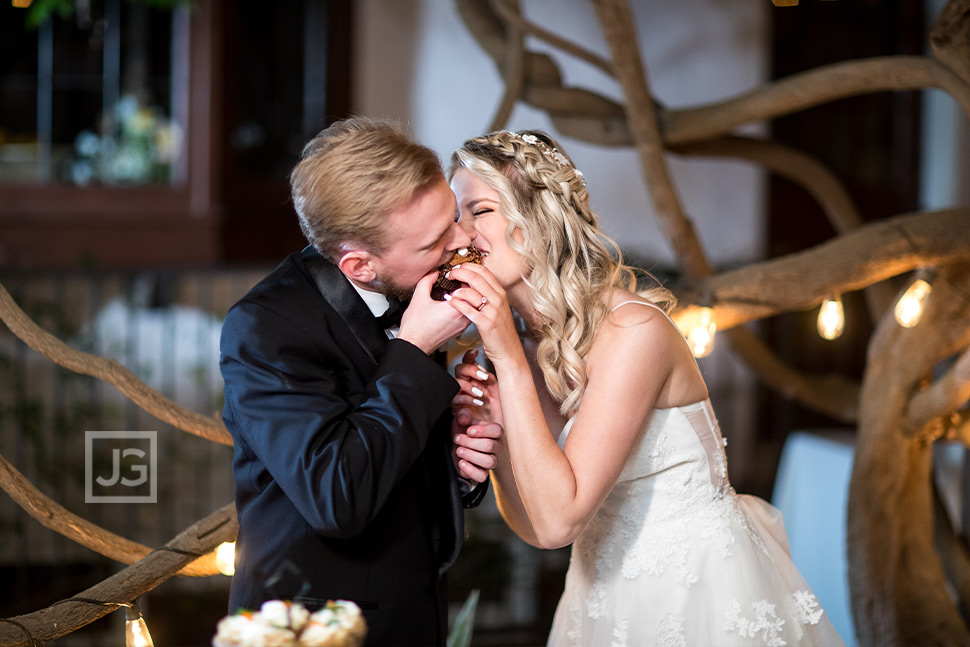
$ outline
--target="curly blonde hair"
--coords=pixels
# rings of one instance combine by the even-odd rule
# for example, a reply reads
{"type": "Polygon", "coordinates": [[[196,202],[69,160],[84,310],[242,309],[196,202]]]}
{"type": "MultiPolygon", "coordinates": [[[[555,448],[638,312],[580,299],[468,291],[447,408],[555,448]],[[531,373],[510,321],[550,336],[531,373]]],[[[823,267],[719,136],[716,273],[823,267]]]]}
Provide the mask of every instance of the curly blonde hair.
{"type": "MultiPolygon", "coordinates": [[[[613,288],[637,292],[637,276],[632,268],[624,264],[619,246],[599,230],[597,214],[590,209],[585,182],[573,163],[554,139],[540,131],[507,132],[501,131],[470,139],[453,153],[448,174],[449,180],[458,168],[467,168],[499,194],[501,211],[509,222],[506,237],[507,244],[525,258],[524,280],[540,323],[537,357],[548,390],[560,403],[560,412],[571,416],[579,406],[587,381],[585,360],[592,346],[596,333],[608,314],[608,302],[604,301],[603,294],[613,288]],[[516,229],[522,235],[517,242],[511,235],[516,229]]],[[[658,285],[640,295],[669,308],[673,302],[672,294],[658,285]]]]}

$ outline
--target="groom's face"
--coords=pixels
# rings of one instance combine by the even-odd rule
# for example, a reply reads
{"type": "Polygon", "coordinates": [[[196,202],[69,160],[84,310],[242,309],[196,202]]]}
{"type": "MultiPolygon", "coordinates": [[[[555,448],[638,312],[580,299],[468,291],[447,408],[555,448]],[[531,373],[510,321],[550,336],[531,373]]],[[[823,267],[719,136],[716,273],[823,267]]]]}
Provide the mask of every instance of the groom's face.
{"type": "Polygon", "coordinates": [[[388,214],[387,225],[392,241],[384,253],[378,256],[378,278],[370,284],[379,291],[403,300],[410,297],[418,281],[450,257],[455,250],[470,245],[471,239],[456,222],[456,199],[443,176],[440,181],[418,194],[408,203],[388,214]]]}

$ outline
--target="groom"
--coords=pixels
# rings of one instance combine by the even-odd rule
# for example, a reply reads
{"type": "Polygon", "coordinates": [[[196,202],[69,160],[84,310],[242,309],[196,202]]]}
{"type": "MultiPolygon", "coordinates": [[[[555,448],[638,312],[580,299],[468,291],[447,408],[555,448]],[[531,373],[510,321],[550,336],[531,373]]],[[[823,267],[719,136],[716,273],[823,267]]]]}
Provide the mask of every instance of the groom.
{"type": "Polygon", "coordinates": [[[333,124],[308,143],[291,177],[292,195],[301,226],[311,245],[287,258],[228,312],[222,333],[221,367],[225,382],[224,420],[235,441],[233,468],[239,527],[229,609],[257,609],[266,599],[291,599],[313,609],[330,599],[351,599],[361,607],[369,627],[367,645],[444,645],[447,616],[443,574],[457,556],[463,539],[463,507],[476,506],[483,496],[500,428],[495,425],[480,451],[456,460],[450,437],[463,431],[452,419],[450,405],[459,385],[430,355],[469,324],[450,304],[430,299],[433,269],[471,239],[455,222],[456,203],[434,152],[416,143],[395,124],[356,118],[333,124]],[[398,325],[388,312],[410,298],[398,325]]]}

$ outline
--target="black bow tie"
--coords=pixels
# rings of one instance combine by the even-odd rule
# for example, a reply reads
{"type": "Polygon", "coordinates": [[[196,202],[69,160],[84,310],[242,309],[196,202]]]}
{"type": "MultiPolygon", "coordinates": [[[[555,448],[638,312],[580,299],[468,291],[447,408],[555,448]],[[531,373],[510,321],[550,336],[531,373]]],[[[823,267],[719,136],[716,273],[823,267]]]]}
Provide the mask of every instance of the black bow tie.
{"type": "Polygon", "coordinates": [[[389,307],[387,311],[376,318],[378,324],[382,329],[386,330],[394,327],[399,326],[403,313],[408,305],[392,297],[388,297],[389,307]]]}

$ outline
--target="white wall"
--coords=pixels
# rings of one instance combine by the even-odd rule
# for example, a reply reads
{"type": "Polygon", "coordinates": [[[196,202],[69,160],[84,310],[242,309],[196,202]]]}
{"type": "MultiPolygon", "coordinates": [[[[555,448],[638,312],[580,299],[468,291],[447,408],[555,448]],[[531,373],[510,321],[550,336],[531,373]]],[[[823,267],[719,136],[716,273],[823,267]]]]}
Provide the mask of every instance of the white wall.
{"type": "MultiPolygon", "coordinates": [[[[504,91],[496,67],[470,35],[451,0],[361,0],[357,3],[354,109],[361,114],[407,120],[418,138],[436,149],[445,159],[463,140],[487,129],[504,91]]],[[[704,104],[745,92],[765,80],[767,72],[767,3],[747,0],[679,0],[675,2],[633,2],[643,56],[655,97],[671,108],[704,104]]],[[[760,258],[764,246],[763,173],[742,163],[670,158],[674,179],[686,210],[714,264],[723,267],[760,258]]],[[[604,229],[631,253],[666,267],[676,263],[653,215],[636,154],[630,149],[607,148],[558,137],[588,179],[592,207],[600,214],[604,229]]],[[[608,51],[588,0],[521,0],[525,17],[606,57],[608,51]]],[[[566,84],[588,88],[620,100],[620,87],[594,67],[531,40],[530,48],[549,52],[559,65],[566,84]]],[[[541,128],[556,134],[545,114],[519,103],[513,112],[508,129],[541,128]]]]}

